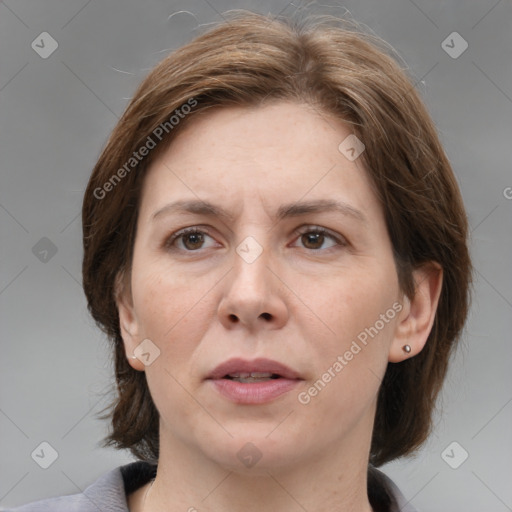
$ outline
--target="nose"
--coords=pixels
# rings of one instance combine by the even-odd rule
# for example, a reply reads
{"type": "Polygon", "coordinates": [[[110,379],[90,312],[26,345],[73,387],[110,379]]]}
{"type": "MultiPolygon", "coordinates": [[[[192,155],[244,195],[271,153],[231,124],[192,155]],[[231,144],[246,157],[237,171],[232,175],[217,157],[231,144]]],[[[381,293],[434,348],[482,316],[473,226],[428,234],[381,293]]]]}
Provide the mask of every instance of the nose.
{"type": "Polygon", "coordinates": [[[272,330],[282,328],[287,322],[289,313],[285,298],[286,287],[273,268],[269,251],[264,250],[257,259],[251,262],[247,261],[236,252],[234,256],[234,266],[224,281],[225,290],[219,304],[218,313],[222,325],[228,329],[245,329],[251,331],[262,329],[272,330]]]}

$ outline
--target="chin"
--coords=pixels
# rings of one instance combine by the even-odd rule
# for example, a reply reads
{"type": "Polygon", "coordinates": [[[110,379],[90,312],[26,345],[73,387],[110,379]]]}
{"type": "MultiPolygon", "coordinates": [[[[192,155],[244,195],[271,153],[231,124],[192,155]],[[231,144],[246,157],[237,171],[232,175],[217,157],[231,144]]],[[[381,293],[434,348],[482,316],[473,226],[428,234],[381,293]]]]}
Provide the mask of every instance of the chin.
{"type": "Polygon", "coordinates": [[[255,429],[252,434],[246,427],[240,435],[233,432],[234,438],[224,439],[225,443],[213,442],[210,438],[204,453],[215,463],[229,470],[242,475],[266,476],[274,470],[288,466],[296,465],[299,454],[296,447],[301,445],[298,440],[294,440],[288,435],[283,438],[269,439],[269,433],[273,429],[255,429]]]}

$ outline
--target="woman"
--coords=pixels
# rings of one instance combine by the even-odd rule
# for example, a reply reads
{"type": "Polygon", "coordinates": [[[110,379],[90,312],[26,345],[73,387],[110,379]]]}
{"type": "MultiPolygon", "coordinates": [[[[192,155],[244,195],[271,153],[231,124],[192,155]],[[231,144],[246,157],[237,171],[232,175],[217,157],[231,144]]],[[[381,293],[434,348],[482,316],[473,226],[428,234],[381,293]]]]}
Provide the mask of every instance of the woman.
{"type": "Polygon", "coordinates": [[[339,26],[339,19],[294,23],[245,12],[236,14],[163,60],[140,85],[93,170],[83,202],[84,261],[83,282],[91,314],[113,342],[118,396],[112,407],[112,430],[106,444],[129,449],[140,461],[113,470],[80,494],[20,506],[19,512],[50,510],[157,512],[166,510],[211,511],[265,510],[414,511],[395,484],[376,467],[417,450],[429,435],[433,408],[468,312],[471,266],[467,245],[467,220],[457,183],[432,122],[410,80],[379,40],[339,26]]]}

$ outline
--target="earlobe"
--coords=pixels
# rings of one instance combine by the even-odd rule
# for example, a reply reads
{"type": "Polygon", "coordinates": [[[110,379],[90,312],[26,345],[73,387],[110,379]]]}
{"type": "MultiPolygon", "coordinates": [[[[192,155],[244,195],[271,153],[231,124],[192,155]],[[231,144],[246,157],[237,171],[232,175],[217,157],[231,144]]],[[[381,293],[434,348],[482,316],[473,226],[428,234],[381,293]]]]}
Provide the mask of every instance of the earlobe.
{"type": "Polygon", "coordinates": [[[400,362],[416,355],[424,348],[433,325],[442,288],[443,272],[442,268],[437,262],[430,262],[413,271],[413,276],[415,283],[415,291],[412,299],[405,296],[403,302],[404,306],[395,331],[395,336],[390,349],[388,361],[393,362],[400,362]]]}
{"type": "Polygon", "coordinates": [[[129,363],[135,370],[144,371],[144,364],[134,356],[135,349],[139,343],[139,333],[138,324],[134,309],[130,286],[126,282],[122,275],[117,275],[115,287],[115,298],[119,316],[120,329],[123,340],[126,356],[129,363]]]}

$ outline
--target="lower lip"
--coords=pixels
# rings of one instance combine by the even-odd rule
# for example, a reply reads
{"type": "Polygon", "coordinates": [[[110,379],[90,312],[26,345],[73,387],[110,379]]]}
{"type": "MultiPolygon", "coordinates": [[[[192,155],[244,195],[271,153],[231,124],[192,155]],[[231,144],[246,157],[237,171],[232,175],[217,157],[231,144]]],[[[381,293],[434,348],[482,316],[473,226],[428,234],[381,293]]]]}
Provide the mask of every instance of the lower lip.
{"type": "Polygon", "coordinates": [[[243,383],[228,379],[210,379],[210,381],[218,392],[233,402],[240,404],[262,404],[273,400],[285,393],[290,391],[297,386],[300,380],[296,379],[290,379],[280,378],[254,383],[243,383]]]}

